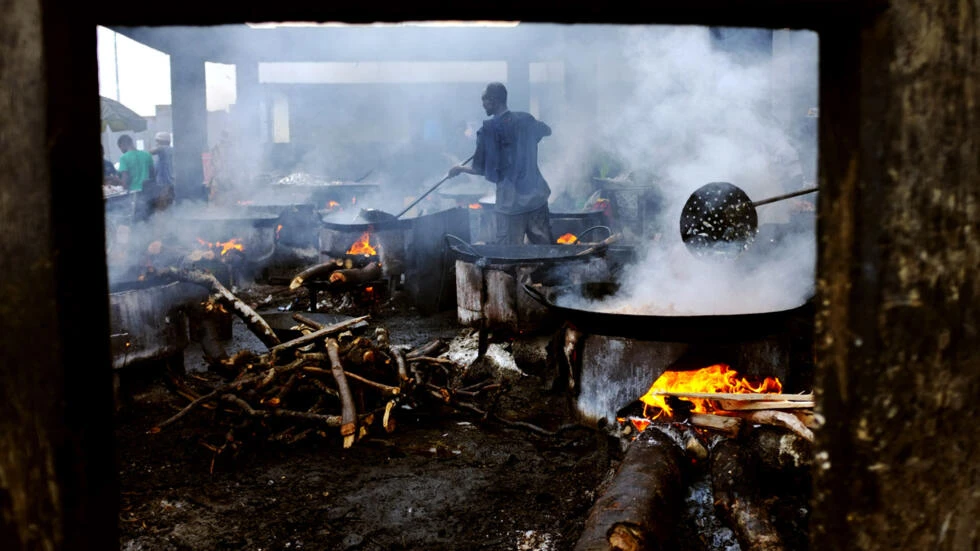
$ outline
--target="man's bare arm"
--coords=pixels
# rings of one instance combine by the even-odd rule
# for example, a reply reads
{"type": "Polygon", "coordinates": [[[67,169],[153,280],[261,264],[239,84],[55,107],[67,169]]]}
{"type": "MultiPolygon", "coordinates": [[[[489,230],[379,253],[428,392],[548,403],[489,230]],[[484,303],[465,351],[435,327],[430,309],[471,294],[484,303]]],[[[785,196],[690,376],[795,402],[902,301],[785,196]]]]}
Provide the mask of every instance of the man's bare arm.
{"type": "Polygon", "coordinates": [[[458,165],[453,167],[449,171],[449,177],[451,178],[463,173],[474,175],[482,176],[484,173],[473,168],[462,165],[458,165]]]}

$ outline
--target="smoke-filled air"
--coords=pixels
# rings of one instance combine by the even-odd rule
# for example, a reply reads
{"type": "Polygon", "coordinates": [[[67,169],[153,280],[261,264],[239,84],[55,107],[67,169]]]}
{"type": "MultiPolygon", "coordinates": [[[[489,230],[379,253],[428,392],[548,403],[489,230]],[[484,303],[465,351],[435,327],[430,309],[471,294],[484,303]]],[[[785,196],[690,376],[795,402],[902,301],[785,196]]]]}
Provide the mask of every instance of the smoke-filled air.
{"type": "MultiPolygon", "coordinates": [[[[693,254],[682,241],[679,224],[682,207],[694,191],[710,182],[730,182],[756,201],[816,185],[817,36],[812,32],[694,27],[521,24],[513,28],[385,27],[329,26],[301,28],[228,27],[125,29],[129,34],[196,44],[217,63],[240,64],[226,93],[235,103],[195,124],[208,136],[193,146],[192,161],[202,154],[205,166],[186,162],[188,145],[177,126],[154,122],[150,130],[174,131],[178,202],[152,219],[120,231],[107,214],[108,243],[127,264],[145,262],[149,245],[180,243],[186,248],[233,238],[232,233],[214,235],[222,217],[236,218],[247,205],[251,217],[272,219],[275,206],[312,204],[320,220],[352,224],[363,208],[398,214],[474,151],[477,131],[485,117],[480,95],[488,82],[499,81],[508,86],[510,110],[530,112],[553,130],[539,145],[539,166],[551,189],[551,212],[581,212],[614,195],[615,186],[648,190],[638,204],[619,203],[622,242],[636,247],[637,261],[617,274],[621,292],[593,308],[621,312],[674,315],[743,313],[784,309],[799,305],[812,295],[815,273],[815,193],[758,207],[758,236],[736,257],[693,254]],[[323,199],[320,186],[334,181],[357,185],[341,201],[323,199]],[[632,209],[643,213],[638,227],[622,217],[632,209]]],[[[494,186],[480,177],[464,174],[452,179],[404,214],[406,219],[494,198],[494,186]]],[[[267,254],[276,224],[270,221],[242,238],[255,257],[267,254]]],[[[119,160],[114,133],[103,137],[106,159],[119,160]]]]}

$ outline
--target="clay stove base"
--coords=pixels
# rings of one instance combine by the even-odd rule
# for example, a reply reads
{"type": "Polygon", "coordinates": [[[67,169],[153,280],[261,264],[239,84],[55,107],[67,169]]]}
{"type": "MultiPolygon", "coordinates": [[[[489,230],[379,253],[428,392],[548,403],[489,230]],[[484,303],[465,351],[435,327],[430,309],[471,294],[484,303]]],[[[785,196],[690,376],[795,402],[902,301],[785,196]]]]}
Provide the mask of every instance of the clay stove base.
{"type": "MultiPolygon", "coordinates": [[[[694,344],[690,343],[646,341],[611,336],[578,334],[575,356],[565,359],[571,367],[574,384],[572,395],[572,409],[584,425],[598,426],[604,423],[615,424],[618,411],[635,401],[648,390],[654,381],[668,369],[697,369],[716,363],[726,363],[744,376],[751,377],[773,376],[785,381],[789,375],[790,358],[789,347],[785,337],[781,335],[756,340],[733,343],[694,344]]],[[[566,332],[566,343],[571,334],[566,332]]]]}

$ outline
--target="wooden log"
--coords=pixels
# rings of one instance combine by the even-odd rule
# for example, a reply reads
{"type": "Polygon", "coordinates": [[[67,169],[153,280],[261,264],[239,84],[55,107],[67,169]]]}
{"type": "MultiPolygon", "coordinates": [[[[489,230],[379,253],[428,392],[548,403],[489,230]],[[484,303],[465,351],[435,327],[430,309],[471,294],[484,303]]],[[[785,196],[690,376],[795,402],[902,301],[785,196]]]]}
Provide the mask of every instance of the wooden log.
{"type": "Polygon", "coordinates": [[[327,276],[335,271],[343,268],[344,264],[342,259],[331,259],[320,264],[304,269],[293,278],[288,288],[292,290],[297,289],[303,285],[305,281],[312,280],[323,276],[327,276]]]}
{"type": "Polygon", "coordinates": [[[738,436],[744,421],[738,417],[727,416],[711,414],[691,413],[688,418],[692,425],[701,428],[708,429],[719,432],[731,438],[738,436]]]}
{"type": "Polygon", "coordinates": [[[216,296],[217,300],[226,306],[241,319],[248,328],[270,349],[275,346],[280,344],[280,340],[271,327],[261,316],[222,285],[213,274],[200,270],[189,270],[173,268],[165,268],[156,273],[162,277],[167,277],[200,285],[206,288],[216,296]]]}
{"type": "Polygon", "coordinates": [[[674,440],[652,425],[639,434],[631,444],[611,483],[590,509],[582,535],[574,547],[575,551],[605,551],[609,550],[638,551],[650,551],[668,549],[683,497],[684,485],[682,469],[684,454],[674,440]]]}
{"type": "Polygon", "coordinates": [[[381,265],[377,262],[372,262],[362,268],[354,268],[337,270],[330,274],[328,280],[331,284],[338,285],[349,285],[372,282],[381,279],[382,275],[381,265]]]}
{"type": "Polygon", "coordinates": [[[781,537],[771,521],[771,513],[764,507],[757,490],[758,486],[754,466],[747,461],[747,455],[738,441],[726,439],[716,444],[712,450],[711,463],[712,485],[716,513],[734,532],[742,551],[783,551],[785,547],[781,537]]]}
{"type": "Polygon", "coordinates": [[[787,428],[810,442],[814,441],[814,434],[798,417],[788,412],[769,410],[763,410],[761,411],[749,411],[727,412],[731,415],[740,417],[748,422],[753,423],[771,425],[787,428]]]}
{"type": "Polygon", "coordinates": [[[268,351],[273,354],[286,350],[307,345],[319,339],[344,330],[370,318],[370,314],[326,326],[318,330],[273,347],[268,351]]]}
{"type": "Polygon", "coordinates": [[[404,383],[404,382],[409,380],[407,365],[403,354],[400,350],[392,349],[391,351],[396,363],[399,380],[404,383]]]}
{"type": "MultiPolygon", "coordinates": [[[[381,392],[385,396],[395,396],[401,393],[400,388],[387,385],[370,380],[357,374],[344,370],[345,377],[352,379],[381,392]]],[[[309,373],[322,374],[332,374],[332,372],[319,368],[310,366],[306,366],[302,370],[309,373]]]]}
{"type": "Polygon", "coordinates": [[[342,401],[342,417],[341,433],[344,438],[343,447],[348,448],[353,444],[356,438],[356,411],[350,389],[347,383],[343,368],[340,361],[338,344],[335,339],[329,338],[326,345],[331,367],[332,374],[337,384],[342,401]]]}
{"type": "Polygon", "coordinates": [[[408,359],[421,356],[436,356],[445,348],[446,344],[440,339],[435,339],[408,352],[404,357],[408,359]]]}
{"type": "Polygon", "coordinates": [[[815,402],[811,401],[791,401],[787,400],[771,401],[750,401],[728,400],[719,400],[718,403],[721,409],[733,411],[772,410],[809,409],[815,407],[815,402]]]}
{"type": "Polygon", "coordinates": [[[318,322],[307,317],[300,313],[293,313],[292,316],[293,319],[309,327],[314,330],[322,329],[324,325],[318,322]]]}
{"type": "Polygon", "coordinates": [[[813,402],[814,398],[813,394],[739,393],[716,393],[694,392],[670,391],[658,391],[652,394],[658,396],[671,396],[681,398],[694,398],[718,400],[745,401],[749,402],[760,401],[783,401],[806,402],[813,402]]]}
{"type": "Polygon", "coordinates": [[[742,440],[745,446],[750,449],[758,461],[759,467],[773,473],[793,473],[807,470],[812,464],[813,447],[811,442],[793,432],[777,427],[765,425],[747,430],[742,440]]]}

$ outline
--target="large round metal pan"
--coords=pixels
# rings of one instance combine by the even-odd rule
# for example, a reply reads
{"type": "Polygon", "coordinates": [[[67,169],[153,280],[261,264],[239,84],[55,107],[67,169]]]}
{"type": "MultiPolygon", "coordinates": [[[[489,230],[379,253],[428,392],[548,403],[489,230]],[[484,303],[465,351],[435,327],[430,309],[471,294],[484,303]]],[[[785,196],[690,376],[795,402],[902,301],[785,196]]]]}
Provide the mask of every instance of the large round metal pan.
{"type": "Polygon", "coordinates": [[[589,257],[597,255],[612,247],[581,244],[529,244],[519,245],[471,244],[455,236],[447,234],[446,239],[448,245],[459,259],[471,262],[476,262],[482,259],[491,264],[520,264],[524,263],[551,264],[580,261],[587,261],[589,257]]]}
{"type": "Polygon", "coordinates": [[[195,224],[222,225],[228,225],[243,224],[255,227],[274,226],[279,218],[279,212],[264,211],[257,209],[251,209],[240,206],[238,207],[227,207],[191,210],[175,215],[176,220],[195,224]]]}
{"type": "Polygon", "coordinates": [[[388,230],[407,230],[412,228],[413,223],[412,219],[397,219],[370,223],[366,222],[352,223],[322,222],[322,227],[328,229],[343,232],[372,232],[388,230]]]}
{"type": "Polygon", "coordinates": [[[806,303],[787,310],[729,315],[704,315],[684,316],[623,314],[589,310],[558,305],[561,297],[568,296],[598,299],[614,294],[618,288],[617,284],[604,282],[554,287],[544,292],[524,284],[524,290],[535,300],[585,333],[650,341],[673,342],[730,342],[755,340],[787,331],[791,320],[808,312],[810,304],[806,303]]]}

